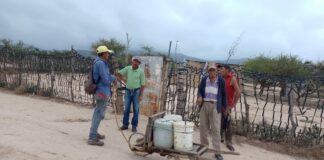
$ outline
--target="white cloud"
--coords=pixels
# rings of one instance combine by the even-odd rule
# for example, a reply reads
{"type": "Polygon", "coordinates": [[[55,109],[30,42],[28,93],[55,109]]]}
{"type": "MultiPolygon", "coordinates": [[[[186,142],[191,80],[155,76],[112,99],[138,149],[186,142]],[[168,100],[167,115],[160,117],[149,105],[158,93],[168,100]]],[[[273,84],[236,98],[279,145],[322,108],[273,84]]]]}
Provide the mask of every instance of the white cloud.
{"type": "Polygon", "coordinates": [[[91,43],[101,38],[116,38],[120,41],[125,42],[127,32],[132,39],[130,47],[137,48],[141,45],[149,45],[160,51],[167,51],[170,39],[175,43],[176,39],[180,41],[178,51],[196,57],[210,59],[226,59],[228,50],[239,35],[244,31],[245,33],[233,58],[251,57],[261,53],[279,54],[283,52],[295,54],[303,58],[314,60],[324,59],[324,48],[320,46],[324,39],[324,2],[320,0],[314,0],[305,1],[299,0],[281,1],[277,0],[267,1],[249,0],[245,1],[231,0],[226,1],[210,0],[201,1],[193,0],[166,0],[144,1],[126,0],[114,1],[58,0],[54,1],[46,0],[31,0],[27,1],[17,0],[2,0],[0,7],[0,38],[9,38],[15,40],[22,40],[27,43],[46,49],[68,49],[72,44],[76,47],[83,49],[89,49],[91,43]]]}

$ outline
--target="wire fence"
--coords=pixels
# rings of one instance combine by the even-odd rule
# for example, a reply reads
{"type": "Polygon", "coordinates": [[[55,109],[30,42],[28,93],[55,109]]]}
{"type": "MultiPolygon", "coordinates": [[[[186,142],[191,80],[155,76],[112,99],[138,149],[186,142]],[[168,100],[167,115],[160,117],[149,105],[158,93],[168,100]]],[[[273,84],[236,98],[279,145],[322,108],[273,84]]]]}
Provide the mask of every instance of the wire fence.
{"type": "Polygon", "coordinates": [[[93,104],[92,96],[85,94],[83,89],[85,80],[86,80],[93,59],[84,57],[80,55],[74,50],[63,52],[51,52],[31,50],[15,50],[8,48],[2,48],[0,51],[0,87],[5,87],[18,90],[18,91],[50,97],[54,97],[64,99],[73,102],[85,104],[93,104]]]}
{"type": "MultiPolygon", "coordinates": [[[[243,66],[232,65],[233,70],[238,78],[242,92],[239,102],[232,112],[231,117],[233,123],[233,129],[237,134],[247,136],[254,136],[269,141],[283,141],[297,145],[305,146],[320,145],[324,145],[324,126],[323,122],[324,102],[324,76],[299,77],[285,76],[274,76],[245,70],[243,66]]],[[[199,126],[199,108],[196,104],[197,95],[199,82],[203,76],[206,76],[206,69],[202,68],[198,68],[188,64],[175,64],[173,68],[169,72],[165,102],[167,112],[183,115],[184,119],[195,122],[196,125],[199,126]]]]}
{"type": "MultiPolygon", "coordinates": [[[[281,76],[275,76],[249,71],[240,66],[231,66],[239,79],[240,86],[242,91],[240,100],[232,112],[231,117],[233,124],[233,130],[238,134],[246,136],[255,136],[262,139],[270,141],[283,141],[294,144],[303,146],[324,145],[324,126],[323,122],[324,102],[324,76],[318,76],[301,77],[281,76]]],[[[93,61],[93,58],[85,58],[77,53],[74,49],[64,52],[51,52],[35,50],[15,50],[3,47],[0,51],[0,87],[5,87],[28,93],[58,98],[82,104],[93,104],[93,97],[83,92],[84,84],[93,61]]],[[[169,64],[170,68],[167,76],[163,79],[165,86],[161,87],[164,91],[161,95],[165,106],[161,106],[161,110],[165,110],[169,112],[181,115],[187,120],[192,121],[199,127],[199,107],[195,105],[197,97],[198,87],[201,79],[206,73],[206,69],[183,63],[169,64]]],[[[112,71],[118,68],[118,64],[113,63],[112,71]]]]}

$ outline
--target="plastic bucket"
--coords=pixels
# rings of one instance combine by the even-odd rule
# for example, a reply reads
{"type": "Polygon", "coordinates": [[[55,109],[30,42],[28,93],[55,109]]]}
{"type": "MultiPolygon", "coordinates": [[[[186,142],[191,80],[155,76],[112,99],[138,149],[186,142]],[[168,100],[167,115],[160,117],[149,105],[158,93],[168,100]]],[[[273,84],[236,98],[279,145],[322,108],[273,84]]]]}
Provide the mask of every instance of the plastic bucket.
{"type": "Polygon", "coordinates": [[[180,121],[173,123],[174,139],[174,148],[175,150],[184,151],[189,151],[193,149],[193,137],[194,127],[194,123],[190,122],[180,121]]]}
{"type": "Polygon", "coordinates": [[[153,142],[156,147],[169,149],[172,148],[173,144],[173,131],[172,126],[173,122],[174,121],[162,118],[161,118],[154,121],[153,138],[153,142]]]}

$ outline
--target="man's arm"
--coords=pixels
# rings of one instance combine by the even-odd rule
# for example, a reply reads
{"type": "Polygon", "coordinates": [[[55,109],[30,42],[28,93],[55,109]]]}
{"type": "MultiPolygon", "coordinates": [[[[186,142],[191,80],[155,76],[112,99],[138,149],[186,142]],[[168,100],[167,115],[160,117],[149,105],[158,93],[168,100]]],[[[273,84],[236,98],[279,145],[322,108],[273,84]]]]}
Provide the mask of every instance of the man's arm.
{"type": "Polygon", "coordinates": [[[107,69],[108,69],[104,63],[105,62],[100,61],[102,62],[97,62],[98,69],[99,71],[99,75],[102,80],[102,82],[106,85],[110,85],[111,81],[111,80],[107,73],[107,69]]]}
{"type": "Polygon", "coordinates": [[[237,103],[241,96],[241,91],[239,85],[235,76],[233,76],[231,82],[232,80],[232,86],[234,87],[235,91],[235,95],[233,103],[233,107],[236,106],[237,103]]]}
{"type": "Polygon", "coordinates": [[[126,77],[127,73],[127,69],[129,68],[126,67],[124,68],[123,69],[118,71],[116,74],[117,79],[125,83],[126,83],[126,81],[124,77],[126,77]]]}
{"type": "Polygon", "coordinates": [[[145,78],[144,71],[142,71],[140,77],[140,85],[141,83],[140,94],[139,99],[141,102],[143,94],[144,93],[145,83],[145,78]]]}
{"type": "Polygon", "coordinates": [[[126,81],[123,76],[122,74],[118,73],[116,73],[116,77],[118,80],[123,82],[126,83],[126,81]]]}
{"type": "Polygon", "coordinates": [[[143,84],[140,89],[139,101],[140,100],[141,102],[143,95],[145,86],[143,84]]]}
{"type": "Polygon", "coordinates": [[[203,105],[202,104],[202,91],[203,93],[202,83],[203,79],[202,79],[198,87],[197,99],[196,104],[199,106],[203,105]]]}

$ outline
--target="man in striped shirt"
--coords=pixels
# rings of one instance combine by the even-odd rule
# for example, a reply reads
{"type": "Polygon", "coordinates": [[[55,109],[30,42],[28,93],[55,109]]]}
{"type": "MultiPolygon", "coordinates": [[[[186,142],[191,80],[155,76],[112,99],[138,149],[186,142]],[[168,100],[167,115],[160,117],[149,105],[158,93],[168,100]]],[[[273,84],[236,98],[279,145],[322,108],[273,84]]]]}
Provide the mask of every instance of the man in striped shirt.
{"type": "MultiPolygon", "coordinates": [[[[221,121],[221,112],[225,109],[227,105],[225,87],[225,82],[223,78],[217,74],[216,64],[210,64],[208,67],[208,76],[203,78],[200,83],[198,91],[197,105],[201,106],[200,115],[200,143],[209,146],[208,139],[208,133],[211,132],[212,142],[213,146],[215,149],[220,151],[220,145],[221,137],[220,133],[221,121]]],[[[218,160],[223,160],[223,156],[219,154],[215,154],[215,158],[218,160]]]]}

